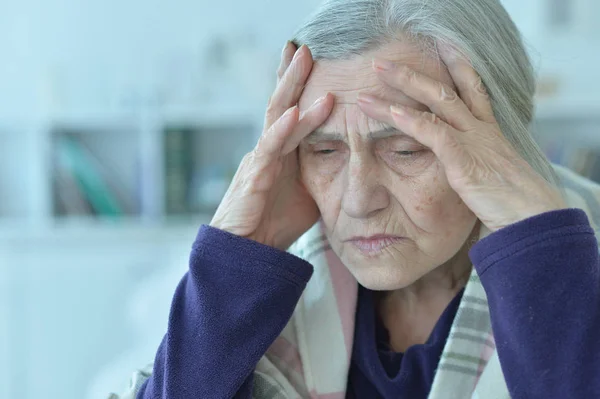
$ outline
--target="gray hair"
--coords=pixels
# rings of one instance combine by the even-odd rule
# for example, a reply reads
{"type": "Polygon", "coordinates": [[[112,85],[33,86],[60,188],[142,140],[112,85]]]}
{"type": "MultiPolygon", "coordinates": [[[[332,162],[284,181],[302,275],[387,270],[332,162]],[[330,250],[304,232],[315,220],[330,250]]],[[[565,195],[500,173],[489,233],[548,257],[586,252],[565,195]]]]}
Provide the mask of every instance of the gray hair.
{"type": "Polygon", "coordinates": [[[394,40],[409,37],[423,44],[423,49],[436,55],[437,44],[449,45],[457,49],[470,61],[488,90],[496,118],[505,136],[529,164],[546,180],[558,187],[558,178],[549,162],[528,131],[534,115],[534,98],[536,83],[532,67],[522,42],[520,34],[507,12],[498,0],[327,0],[295,33],[293,41],[297,46],[307,44],[315,60],[344,60],[377,48],[394,40]]]}

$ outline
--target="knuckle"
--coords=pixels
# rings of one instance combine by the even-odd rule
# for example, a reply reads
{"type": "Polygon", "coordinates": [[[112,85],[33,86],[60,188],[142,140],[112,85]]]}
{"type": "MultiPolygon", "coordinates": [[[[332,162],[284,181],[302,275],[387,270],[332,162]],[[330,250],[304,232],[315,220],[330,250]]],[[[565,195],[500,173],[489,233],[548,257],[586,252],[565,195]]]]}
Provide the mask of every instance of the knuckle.
{"type": "Polygon", "coordinates": [[[267,157],[264,153],[265,151],[261,145],[257,145],[256,148],[247,155],[248,157],[246,162],[246,167],[253,171],[257,169],[261,169],[264,164],[267,157]]]}
{"type": "Polygon", "coordinates": [[[439,82],[438,87],[438,92],[440,93],[440,97],[441,101],[450,103],[456,101],[458,98],[457,92],[447,85],[439,82]]]}
{"type": "Polygon", "coordinates": [[[483,96],[488,97],[488,92],[480,76],[476,81],[475,84],[475,88],[476,92],[483,96]]]}
{"type": "Polygon", "coordinates": [[[412,85],[418,85],[419,83],[419,77],[417,72],[408,67],[405,66],[403,67],[404,71],[404,75],[405,75],[408,82],[412,85]]]}
{"type": "Polygon", "coordinates": [[[398,67],[398,76],[399,80],[403,83],[408,84],[414,83],[416,79],[414,71],[410,68],[404,65],[398,67]]]}
{"type": "Polygon", "coordinates": [[[265,115],[267,120],[273,121],[277,119],[278,115],[277,116],[278,110],[276,104],[271,100],[270,100],[266,110],[265,115]]]}
{"type": "Polygon", "coordinates": [[[443,122],[440,117],[433,113],[428,114],[430,115],[429,118],[432,125],[441,126],[445,125],[443,123],[443,122]]]}
{"type": "Polygon", "coordinates": [[[266,136],[269,133],[265,130],[261,136],[260,136],[256,145],[252,152],[248,154],[248,161],[250,161],[254,160],[257,155],[262,148],[263,148],[265,144],[266,136]]]}
{"type": "Polygon", "coordinates": [[[256,148],[254,148],[254,149],[244,155],[241,162],[242,165],[246,165],[251,164],[256,154],[256,148]]]}
{"type": "Polygon", "coordinates": [[[426,129],[432,124],[433,120],[435,117],[435,115],[431,113],[422,113],[420,116],[415,119],[414,123],[417,130],[422,130],[426,129]]]}
{"type": "Polygon", "coordinates": [[[435,143],[434,145],[438,148],[443,148],[452,153],[458,153],[461,149],[461,144],[455,135],[451,134],[447,126],[440,126],[435,136],[435,143]]]}

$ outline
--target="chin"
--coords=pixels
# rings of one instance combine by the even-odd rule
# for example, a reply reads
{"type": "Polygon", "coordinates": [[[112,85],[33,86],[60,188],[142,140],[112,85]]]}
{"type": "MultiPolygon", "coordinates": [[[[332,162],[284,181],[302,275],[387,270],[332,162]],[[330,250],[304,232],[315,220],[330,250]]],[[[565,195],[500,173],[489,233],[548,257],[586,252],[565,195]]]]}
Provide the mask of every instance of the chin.
{"type": "Polygon", "coordinates": [[[398,261],[392,262],[374,258],[376,259],[364,259],[358,262],[357,259],[347,260],[342,259],[342,261],[360,284],[368,289],[376,291],[390,291],[402,289],[411,285],[429,272],[427,270],[413,269],[406,264],[402,265],[398,261]]]}

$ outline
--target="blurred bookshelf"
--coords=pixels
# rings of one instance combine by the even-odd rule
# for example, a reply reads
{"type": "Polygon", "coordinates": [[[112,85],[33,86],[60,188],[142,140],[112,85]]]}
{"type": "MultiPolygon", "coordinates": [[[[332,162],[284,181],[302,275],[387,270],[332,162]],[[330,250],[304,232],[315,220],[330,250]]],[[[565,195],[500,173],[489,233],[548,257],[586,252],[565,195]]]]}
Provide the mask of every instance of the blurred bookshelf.
{"type": "MultiPolygon", "coordinates": [[[[583,176],[600,183],[600,97],[596,96],[597,91],[594,86],[598,86],[597,79],[592,79],[585,85],[586,77],[593,76],[589,68],[576,68],[580,73],[559,72],[559,69],[543,71],[538,77],[536,109],[532,132],[536,140],[550,161],[568,168],[583,176]]],[[[573,62],[576,66],[582,60],[573,58],[573,62]]]]}
{"type": "Polygon", "coordinates": [[[164,157],[165,211],[168,216],[184,216],[192,214],[212,214],[216,209],[221,199],[225,193],[243,155],[239,152],[240,148],[250,150],[253,144],[250,136],[244,134],[252,128],[248,125],[210,126],[204,126],[196,124],[179,124],[166,125],[163,132],[164,146],[164,157]]]}
{"type": "Polygon", "coordinates": [[[0,127],[0,234],[17,230],[76,231],[181,227],[186,228],[208,222],[225,192],[243,155],[251,149],[258,136],[262,116],[246,108],[238,112],[182,106],[162,109],[155,107],[137,112],[109,112],[85,111],[58,113],[32,121],[21,121],[0,127]]]}
{"type": "Polygon", "coordinates": [[[53,217],[92,216],[99,218],[119,218],[125,216],[139,216],[141,212],[138,189],[140,168],[137,153],[139,133],[132,128],[117,128],[113,130],[105,128],[90,128],[74,126],[57,126],[51,131],[52,159],[52,189],[53,217]]]}
{"type": "Polygon", "coordinates": [[[594,109],[588,104],[577,107],[573,105],[566,107],[562,107],[558,106],[547,109],[537,117],[532,127],[533,135],[548,158],[553,163],[564,166],[585,177],[600,183],[600,107],[594,109]]]}

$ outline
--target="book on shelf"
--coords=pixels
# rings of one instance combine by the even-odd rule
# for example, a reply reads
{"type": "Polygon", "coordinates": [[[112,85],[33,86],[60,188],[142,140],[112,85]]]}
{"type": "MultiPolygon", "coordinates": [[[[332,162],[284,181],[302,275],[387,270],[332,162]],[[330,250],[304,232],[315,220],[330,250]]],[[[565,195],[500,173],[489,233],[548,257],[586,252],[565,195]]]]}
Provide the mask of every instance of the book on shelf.
{"type": "Polygon", "coordinates": [[[55,160],[54,183],[55,212],[59,215],[93,215],[105,217],[116,217],[135,212],[132,202],[127,200],[124,190],[118,182],[118,174],[111,168],[109,163],[101,159],[91,146],[85,144],[76,134],[62,132],[57,134],[55,160]]]}
{"type": "Polygon", "coordinates": [[[190,128],[176,127],[167,127],[164,131],[164,144],[165,210],[168,215],[175,215],[188,214],[193,211],[189,201],[191,184],[193,172],[194,131],[190,128]]]}
{"type": "Polygon", "coordinates": [[[580,175],[600,183],[600,148],[585,147],[580,143],[568,143],[562,140],[547,140],[541,143],[541,147],[550,161],[550,162],[564,166],[570,169],[580,175]]]}
{"type": "Polygon", "coordinates": [[[54,168],[53,179],[54,191],[53,189],[54,199],[54,213],[61,216],[68,215],[81,215],[94,214],[93,209],[88,201],[82,194],[71,172],[61,164],[57,163],[54,168]]]}
{"type": "Polygon", "coordinates": [[[230,183],[237,168],[238,159],[231,154],[246,146],[244,141],[248,128],[242,127],[232,124],[232,126],[215,128],[211,126],[183,125],[168,126],[164,130],[164,161],[165,193],[165,210],[167,215],[211,214],[216,210],[230,183]]]}

